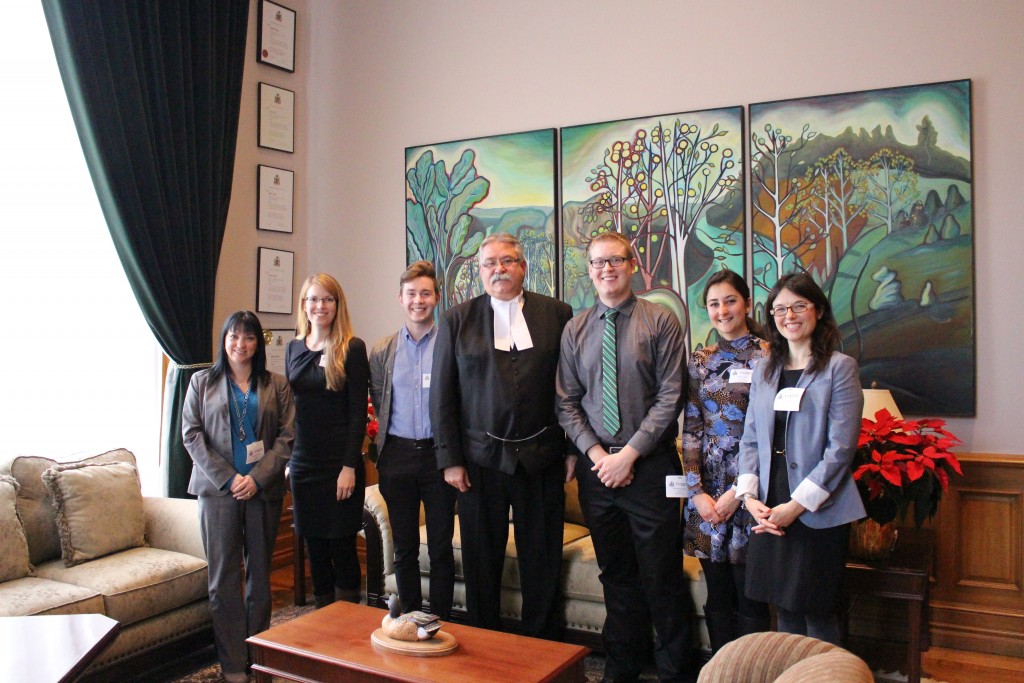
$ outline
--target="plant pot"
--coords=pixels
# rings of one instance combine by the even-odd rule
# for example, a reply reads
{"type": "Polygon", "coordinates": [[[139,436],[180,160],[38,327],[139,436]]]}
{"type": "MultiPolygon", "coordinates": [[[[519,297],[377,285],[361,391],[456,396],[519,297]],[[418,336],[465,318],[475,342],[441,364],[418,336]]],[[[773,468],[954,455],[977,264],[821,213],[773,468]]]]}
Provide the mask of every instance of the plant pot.
{"type": "Polygon", "coordinates": [[[851,557],[863,560],[879,560],[886,559],[890,556],[896,545],[898,536],[898,530],[894,521],[881,525],[869,518],[852,523],[849,551],[851,557]]]}

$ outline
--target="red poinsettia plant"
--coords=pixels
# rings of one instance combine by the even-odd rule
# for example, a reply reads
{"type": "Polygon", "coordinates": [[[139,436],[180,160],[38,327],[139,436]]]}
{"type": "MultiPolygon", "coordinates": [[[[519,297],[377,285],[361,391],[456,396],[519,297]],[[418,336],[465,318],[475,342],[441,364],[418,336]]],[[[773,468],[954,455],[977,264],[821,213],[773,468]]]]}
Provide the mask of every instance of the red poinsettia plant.
{"type": "Polygon", "coordinates": [[[945,421],[937,419],[926,419],[911,421],[893,417],[888,410],[883,408],[876,413],[875,420],[863,418],[856,456],[853,465],[853,474],[869,517],[880,524],[904,519],[911,505],[914,509],[914,520],[918,527],[935,514],[943,493],[948,489],[950,474],[962,475],[961,465],[950,449],[962,443],[955,435],[945,429],[945,421]]]}
{"type": "Polygon", "coordinates": [[[366,437],[365,441],[366,445],[365,450],[370,461],[375,463],[377,459],[377,449],[375,441],[379,431],[379,424],[371,400],[368,395],[367,400],[367,424],[365,433],[366,437]]]}

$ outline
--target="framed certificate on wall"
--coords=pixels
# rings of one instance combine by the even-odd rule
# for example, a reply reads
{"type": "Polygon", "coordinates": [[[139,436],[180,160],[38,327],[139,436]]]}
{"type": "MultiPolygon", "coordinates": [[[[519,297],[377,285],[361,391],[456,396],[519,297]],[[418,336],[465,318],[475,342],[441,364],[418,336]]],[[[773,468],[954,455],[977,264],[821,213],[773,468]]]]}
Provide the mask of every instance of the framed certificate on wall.
{"type": "Polygon", "coordinates": [[[259,82],[259,101],[258,146],[291,153],[294,153],[294,104],[295,92],[261,82],[259,82]]]}
{"type": "Polygon", "coordinates": [[[284,375],[285,373],[285,350],[289,342],[296,337],[293,329],[268,329],[264,328],[266,359],[266,366],[268,370],[284,375]]]}
{"type": "Polygon", "coordinates": [[[294,72],[296,12],[269,0],[260,0],[259,5],[257,56],[259,62],[290,72],[294,72]]]}
{"type": "Polygon", "coordinates": [[[292,300],[294,260],[294,252],[260,247],[258,253],[257,313],[271,313],[292,314],[292,300]]]}
{"type": "Polygon", "coordinates": [[[279,232],[293,233],[294,182],[294,171],[263,165],[258,165],[258,184],[257,229],[279,232]]]}

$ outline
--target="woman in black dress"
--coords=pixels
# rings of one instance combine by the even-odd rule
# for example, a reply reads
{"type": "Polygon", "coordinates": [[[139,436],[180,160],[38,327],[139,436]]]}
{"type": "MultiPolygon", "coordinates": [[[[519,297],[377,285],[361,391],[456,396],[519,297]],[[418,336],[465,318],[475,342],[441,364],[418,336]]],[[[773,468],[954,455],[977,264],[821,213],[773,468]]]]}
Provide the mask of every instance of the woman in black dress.
{"type": "Polygon", "coordinates": [[[290,467],[295,530],[307,543],[316,606],[321,607],[340,599],[357,602],[361,599],[361,574],[356,549],[356,536],[361,527],[365,474],[361,451],[366,423],[369,368],[365,343],[353,334],[346,302],[340,284],[330,275],[316,274],[307,279],[301,290],[295,340],[286,348],[286,374],[294,395],[296,412],[296,436],[290,467]]]}
{"type": "Polygon", "coordinates": [[[837,351],[841,336],[826,296],[808,274],[783,275],[768,295],[767,308],[775,322],[766,326],[770,352],[754,371],[740,452],[736,494],[755,521],[747,555],[746,597],[775,605],[779,631],[809,635],[839,645],[840,633],[836,604],[844,571],[850,523],[864,516],[864,508],[849,469],[859,438],[863,397],[856,360],[837,351]]]}

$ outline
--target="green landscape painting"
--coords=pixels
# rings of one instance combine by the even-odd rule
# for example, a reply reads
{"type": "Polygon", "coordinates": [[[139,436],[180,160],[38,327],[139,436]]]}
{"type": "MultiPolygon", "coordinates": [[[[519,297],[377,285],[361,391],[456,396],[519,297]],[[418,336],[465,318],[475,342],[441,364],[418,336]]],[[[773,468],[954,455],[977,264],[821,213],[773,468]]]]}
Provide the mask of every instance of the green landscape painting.
{"type": "Polygon", "coordinates": [[[828,294],[842,333],[842,350],[859,361],[863,386],[890,389],[902,412],[922,416],[975,416],[974,220],[971,130],[971,81],[961,80],[750,105],[751,247],[755,317],[765,321],[764,300],[780,275],[797,270],[809,272],[828,294]]]}
{"type": "Polygon", "coordinates": [[[434,263],[441,286],[440,311],[484,292],[478,276],[477,252],[483,239],[490,234],[505,232],[515,235],[523,245],[527,263],[526,289],[550,296],[557,296],[555,205],[556,179],[555,128],[412,147],[405,149],[407,261],[425,259],[434,263]]]}
{"type": "Polygon", "coordinates": [[[629,237],[640,263],[633,277],[634,290],[642,297],[664,305],[676,313],[685,329],[688,349],[699,348],[717,340],[700,297],[708,276],[725,267],[743,274],[744,260],[743,113],[741,106],[562,128],[561,137],[562,179],[563,297],[577,312],[595,303],[595,292],[588,275],[586,252],[589,241],[602,232],[616,231],[629,237]]]}

